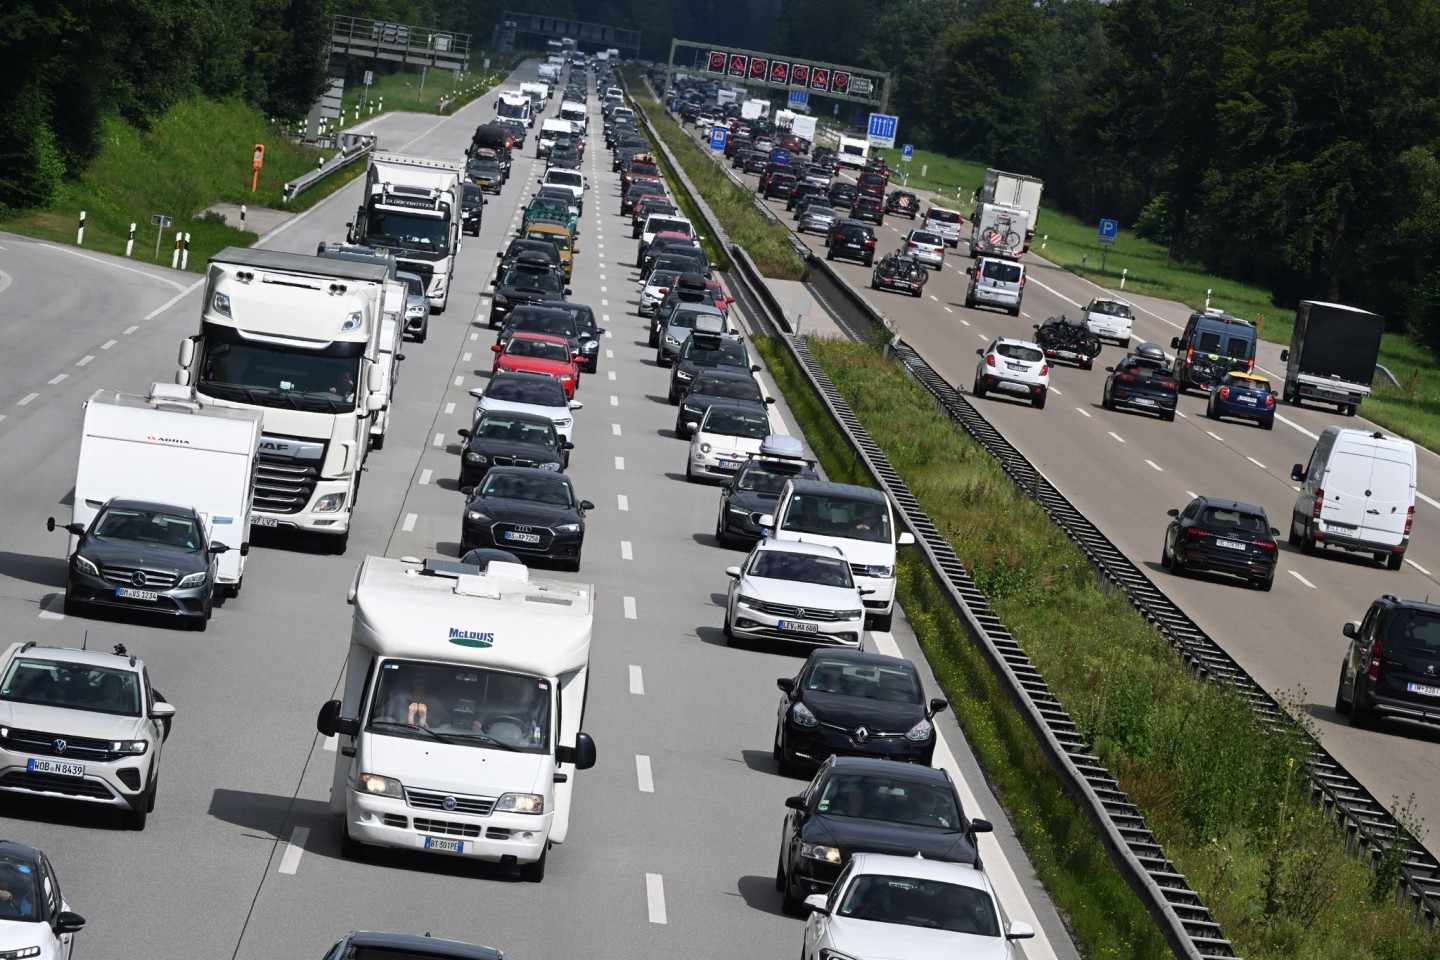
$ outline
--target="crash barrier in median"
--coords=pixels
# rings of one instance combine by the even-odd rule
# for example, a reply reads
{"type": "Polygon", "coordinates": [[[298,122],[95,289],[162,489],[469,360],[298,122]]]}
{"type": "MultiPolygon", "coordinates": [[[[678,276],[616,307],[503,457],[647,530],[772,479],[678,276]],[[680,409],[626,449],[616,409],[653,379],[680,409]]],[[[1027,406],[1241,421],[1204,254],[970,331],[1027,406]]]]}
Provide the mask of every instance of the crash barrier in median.
{"type": "Polygon", "coordinates": [[[339,151],[329,159],[323,159],[316,169],[286,183],[283,189],[283,201],[287,202],[325,177],[373,151],[376,141],[375,135],[365,134],[342,133],[337,135],[339,151]]]}

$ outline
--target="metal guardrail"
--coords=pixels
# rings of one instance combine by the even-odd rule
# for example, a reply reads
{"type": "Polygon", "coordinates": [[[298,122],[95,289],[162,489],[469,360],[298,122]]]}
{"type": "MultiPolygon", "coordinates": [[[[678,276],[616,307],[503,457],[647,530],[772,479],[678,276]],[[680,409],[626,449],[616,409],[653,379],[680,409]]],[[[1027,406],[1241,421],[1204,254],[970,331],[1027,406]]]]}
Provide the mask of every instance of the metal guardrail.
{"type": "Polygon", "coordinates": [[[373,151],[376,144],[376,136],[367,134],[343,134],[339,135],[341,143],[339,152],[313,170],[284,184],[282,200],[287,203],[297,195],[331,174],[373,151]]]}

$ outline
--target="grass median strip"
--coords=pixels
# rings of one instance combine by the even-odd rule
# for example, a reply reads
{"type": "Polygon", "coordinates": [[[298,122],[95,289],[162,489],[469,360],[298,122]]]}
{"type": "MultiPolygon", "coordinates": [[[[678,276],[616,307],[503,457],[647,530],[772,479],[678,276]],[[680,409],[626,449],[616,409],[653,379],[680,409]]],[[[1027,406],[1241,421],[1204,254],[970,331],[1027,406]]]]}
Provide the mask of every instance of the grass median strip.
{"type": "MultiPolygon", "coordinates": [[[[1440,943],[1393,903],[1395,870],[1374,871],[1345,853],[1342,834],[1309,801],[1309,784],[1297,760],[1304,755],[1301,728],[1264,732],[1242,700],[1190,674],[1164,640],[1118,595],[1101,589],[1088,562],[1034,502],[1020,494],[988,453],[968,438],[893,361],[867,345],[812,338],[810,349],[956,552],[986,596],[1134,802],[1242,956],[1253,959],[1440,958],[1440,943]]],[[[917,556],[910,551],[900,565],[900,599],[973,746],[1047,887],[1090,957],[1151,958],[1167,952],[1144,910],[1120,878],[1084,815],[1053,777],[1038,747],[917,556]]],[[[831,479],[867,483],[854,457],[781,343],[761,340],[756,343],[831,479]]]]}

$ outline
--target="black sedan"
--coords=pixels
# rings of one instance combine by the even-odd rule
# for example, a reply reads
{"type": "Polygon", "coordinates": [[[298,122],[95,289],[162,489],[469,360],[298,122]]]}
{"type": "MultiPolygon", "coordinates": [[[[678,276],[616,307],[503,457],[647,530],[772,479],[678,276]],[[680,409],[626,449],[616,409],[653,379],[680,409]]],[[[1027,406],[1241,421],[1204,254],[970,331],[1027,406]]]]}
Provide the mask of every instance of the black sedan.
{"type": "Polygon", "coordinates": [[[676,436],[681,439],[689,439],[693,433],[685,426],[687,422],[702,422],[707,409],[715,401],[725,399],[753,402],[759,404],[773,404],[774,399],[765,395],[750,371],[732,368],[721,368],[704,372],[691,381],[682,397],[677,414],[675,429],[676,436]]]}
{"type": "Polygon", "coordinates": [[[571,481],[565,475],[534,467],[491,467],[478,486],[461,489],[468,499],[462,519],[460,553],[479,547],[494,547],[510,551],[522,557],[540,557],[556,561],[565,569],[579,571],[584,535],[586,511],[595,508],[589,500],[577,500],[571,481]]]}
{"type": "Polygon", "coordinates": [[[975,836],[994,829],[987,820],[967,820],[955,783],[945,770],[872,758],[832,757],[824,763],[803,794],[788,798],[776,878],[784,913],[800,914],[809,895],[828,892],[850,857],[856,852],[889,854],[982,867],[975,836]]]}
{"type": "Polygon", "coordinates": [[[1119,407],[1156,413],[1165,421],[1175,420],[1178,398],[1179,384],[1161,349],[1154,344],[1142,343],[1137,347],[1136,352],[1125,357],[1113,367],[1107,367],[1108,376],[1102,391],[1102,407],[1107,410],[1114,410],[1119,407]]]}
{"type": "Polygon", "coordinates": [[[749,545],[762,538],[760,517],[774,513],[783,485],[790,479],[819,479],[813,465],[805,460],[792,457],[769,457],[762,454],[749,457],[737,474],[724,485],[721,495],[714,536],[720,546],[749,545]]]}
{"type": "Polygon", "coordinates": [[[1172,518],[1167,527],[1160,564],[1176,575],[1182,575],[1190,568],[1237,575],[1263,591],[1271,591],[1278,562],[1277,529],[1272,527],[1263,508],[1235,501],[1202,496],[1194,499],[1183,510],[1171,509],[1167,514],[1172,518]]]}
{"type": "MultiPolygon", "coordinates": [[[[63,612],[77,616],[85,607],[108,607],[177,617],[193,630],[204,631],[212,613],[218,557],[232,546],[205,541],[205,522],[192,508],[119,498],[108,500],[88,524],[70,523],[62,528],[79,538],[70,562],[63,612]]],[[[57,525],[52,517],[47,520],[47,528],[53,531],[57,525]]],[[[248,542],[234,546],[248,552],[248,542]]]]}
{"type": "Polygon", "coordinates": [[[461,467],[459,481],[461,488],[474,485],[494,466],[532,467],[560,473],[568,463],[568,451],[573,449],[573,444],[560,438],[550,418],[530,413],[488,411],[483,413],[472,429],[461,429],[458,434],[467,441],[461,453],[461,467]]]}
{"type": "Polygon", "coordinates": [[[462,184],[462,233],[478,237],[481,229],[483,217],[483,207],[488,201],[483,198],[481,189],[478,185],[471,183],[462,184]]]}
{"type": "Polygon", "coordinates": [[[705,370],[720,368],[753,372],[759,372],[759,366],[751,364],[745,344],[741,340],[727,336],[705,333],[692,333],[682,345],[672,368],[668,397],[671,405],[678,405],[681,396],[688,388],[690,383],[705,370]]]}
{"type": "Polygon", "coordinates": [[[779,703],[773,754],[782,774],[789,775],[800,769],[817,767],[832,755],[878,757],[930,766],[935,746],[934,714],[949,705],[943,697],[926,701],[918,672],[909,660],[856,650],[823,649],[813,652],[795,678],[778,678],[777,685],[783,693],[779,703]]]}

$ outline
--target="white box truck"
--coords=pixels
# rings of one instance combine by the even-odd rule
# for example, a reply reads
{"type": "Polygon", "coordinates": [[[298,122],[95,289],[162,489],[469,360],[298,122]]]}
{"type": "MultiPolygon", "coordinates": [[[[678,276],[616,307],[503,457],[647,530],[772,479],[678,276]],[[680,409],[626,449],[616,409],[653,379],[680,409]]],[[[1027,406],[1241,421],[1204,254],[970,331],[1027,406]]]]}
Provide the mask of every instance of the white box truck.
{"type": "Polygon", "coordinates": [[[445,310],[460,242],[462,167],[450,161],[386,154],[373,155],[366,176],[365,199],[350,226],[348,242],[391,252],[400,263],[400,269],[417,274],[423,279],[433,315],[445,310]]]}
{"type": "Polygon", "coordinates": [[[741,105],[741,118],[748,120],[760,119],[768,117],[771,105],[768,101],[756,99],[747,99],[741,105]]]}
{"type": "Polygon", "coordinates": [[[969,240],[969,253],[972,258],[983,255],[1016,259],[1025,252],[1025,242],[1030,233],[1028,212],[1023,208],[997,203],[982,203],[976,206],[971,218],[971,232],[969,240]]]}
{"type": "Polygon", "coordinates": [[[202,403],[262,412],[264,427],[251,521],[256,525],[302,531],[323,537],[333,552],[343,553],[348,543],[351,514],[370,440],[371,417],[385,405],[384,376],[379,360],[385,290],[391,267],[383,262],[369,263],[231,246],[211,259],[206,278],[199,333],[181,342],[176,383],[192,388],[202,403]]]}
{"type": "Polygon", "coordinates": [[[1020,208],[1026,211],[1028,218],[1028,226],[1023,245],[1024,252],[1028,252],[1036,230],[1043,191],[1043,180],[1034,177],[1006,172],[990,167],[986,172],[984,182],[976,200],[981,203],[996,203],[1020,208]]]}
{"type": "Polygon", "coordinates": [[[343,852],[354,857],[370,845],[440,853],[514,865],[527,881],[543,880],[548,848],[567,839],[574,774],[595,764],[595,744],[580,728],[585,706],[594,609],[593,586],[531,577],[524,565],[492,561],[484,568],[447,560],[407,561],[370,556],[358,568],[348,597],[354,608],[352,638],[344,672],[342,699],[326,702],[316,720],[320,734],[339,737],[330,806],[343,820],[343,852]]]}
{"type": "MultiPolygon", "coordinates": [[[[205,521],[207,541],[225,544],[229,549],[219,555],[215,581],[219,590],[231,596],[239,594],[249,547],[251,506],[262,434],[261,412],[199,402],[186,387],[156,382],[146,396],[103,390],[96,391],[85,403],[78,467],[72,509],[72,522],[88,526],[102,506],[111,498],[142,500],[193,508],[205,521]]],[[[79,538],[71,534],[67,556],[73,554],[79,538]]]]}

